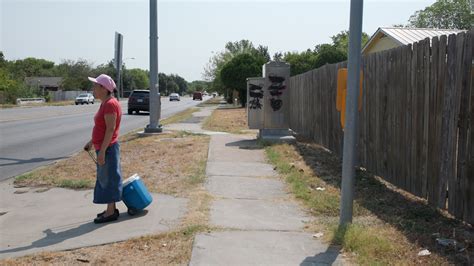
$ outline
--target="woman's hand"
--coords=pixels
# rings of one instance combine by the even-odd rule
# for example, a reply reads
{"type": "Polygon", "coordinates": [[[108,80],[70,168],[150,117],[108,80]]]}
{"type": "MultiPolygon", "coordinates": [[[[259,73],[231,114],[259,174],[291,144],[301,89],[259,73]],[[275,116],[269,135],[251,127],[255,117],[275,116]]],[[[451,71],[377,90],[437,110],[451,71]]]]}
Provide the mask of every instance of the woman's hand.
{"type": "Polygon", "coordinates": [[[90,141],[86,143],[84,147],[85,152],[86,151],[89,151],[92,147],[92,141],[90,141]]]}
{"type": "Polygon", "coordinates": [[[98,155],[97,157],[97,161],[98,165],[102,166],[103,165],[105,164],[105,150],[100,150],[98,155]]]}

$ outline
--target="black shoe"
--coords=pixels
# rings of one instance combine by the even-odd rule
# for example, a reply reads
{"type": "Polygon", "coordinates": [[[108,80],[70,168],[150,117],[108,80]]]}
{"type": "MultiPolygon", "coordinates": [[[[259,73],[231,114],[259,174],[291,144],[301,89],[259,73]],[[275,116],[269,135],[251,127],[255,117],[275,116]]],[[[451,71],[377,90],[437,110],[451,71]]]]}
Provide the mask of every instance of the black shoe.
{"type": "Polygon", "coordinates": [[[98,217],[94,219],[94,223],[98,224],[103,223],[114,221],[118,219],[119,215],[118,210],[116,210],[113,215],[107,216],[103,216],[103,215],[98,217]]]}
{"type": "MultiPolygon", "coordinates": [[[[98,217],[103,216],[106,212],[107,211],[102,211],[104,212],[98,213],[96,217],[98,217]]],[[[115,213],[118,213],[119,216],[119,212],[118,209],[115,209],[115,213]]]]}

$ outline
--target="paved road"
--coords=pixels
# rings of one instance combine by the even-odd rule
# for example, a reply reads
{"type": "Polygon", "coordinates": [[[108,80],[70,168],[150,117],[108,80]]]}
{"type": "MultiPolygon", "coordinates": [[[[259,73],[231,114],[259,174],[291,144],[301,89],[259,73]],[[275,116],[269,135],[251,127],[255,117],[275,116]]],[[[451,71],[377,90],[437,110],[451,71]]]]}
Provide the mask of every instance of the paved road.
{"type": "MultiPolygon", "coordinates": [[[[59,159],[65,158],[81,150],[86,141],[90,139],[93,125],[93,117],[100,104],[92,105],[34,107],[30,108],[17,108],[0,110],[0,181],[25,173],[37,167],[51,163],[59,159]]],[[[149,116],[145,113],[141,115],[127,115],[126,101],[121,101],[123,111],[121,135],[138,128],[144,128],[149,122],[149,116]]],[[[182,97],[180,102],[170,102],[166,99],[162,98],[162,119],[200,103],[188,97],[182,97]]]]}

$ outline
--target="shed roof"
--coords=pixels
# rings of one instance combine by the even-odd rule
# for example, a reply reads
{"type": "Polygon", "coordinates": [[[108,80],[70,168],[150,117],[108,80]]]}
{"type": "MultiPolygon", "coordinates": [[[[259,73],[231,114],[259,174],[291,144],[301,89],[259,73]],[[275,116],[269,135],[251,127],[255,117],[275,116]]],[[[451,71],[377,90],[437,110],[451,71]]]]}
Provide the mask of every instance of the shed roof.
{"type": "Polygon", "coordinates": [[[61,84],[63,79],[61,78],[63,77],[26,77],[25,80],[26,84],[30,85],[31,86],[53,87],[59,87],[61,84]]]}
{"type": "Polygon", "coordinates": [[[465,30],[449,29],[443,29],[421,28],[412,28],[390,27],[380,27],[372,36],[361,51],[364,52],[366,48],[370,47],[372,42],[377,39],[378,36],[387,36],[393,40],[400,45],[405,45],[413,43],[429,38],[431,39],[436,36],[455,34],[465,30]]]}

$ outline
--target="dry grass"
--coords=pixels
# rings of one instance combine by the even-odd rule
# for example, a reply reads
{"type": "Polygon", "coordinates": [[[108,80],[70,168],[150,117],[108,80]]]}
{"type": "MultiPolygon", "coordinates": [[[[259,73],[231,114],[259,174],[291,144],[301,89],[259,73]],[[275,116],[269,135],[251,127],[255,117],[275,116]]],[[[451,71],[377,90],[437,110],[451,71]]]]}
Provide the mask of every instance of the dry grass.
{"type": "Polygon", "coordinates": [[[199,108],[189,108],[170,117],[162,120],[159,122],[163,125],[171,124],[173,123],[177,123],[188,119],[192,117],[192,113],[193,113],[199,110],[199,108]]]}
{"type": "Polygon", "coordinates": [[[339,159],[322,147],[314,144],[299,142],[294,145],[282,144],[265,147],[269,159],[286,180],[291,190],[301,201],[315,218],[314,222],[306,226],[306,230],[313,232],[325,231],[326,240],[336,245],[340,245],[344,251],[354,254],[357,262],[363,265],[370,264],[424,265],[463,264],[472,264],[474,259],[473,247],[474,237],[472,229],[446,216],[426,205],[424,201],[399,190],[364,171],[358,171],[356,175],[356,187],[354,207],[354,220],[353,225],[347,228],[338,228],[338,220],[340,200],[341,164],[339,159]],[[454,231],[458,242],[465,246],[466,250],[462,252],[456,252],[437,247],[432,234],[438,233],[440,237],[453,238],[454,231]],[[416,254],[426,248],[431,251],[432,255],[420,257],[416,254]],[[321,192],[317,187],[326,189],[321,192]]]}
{"type": "Polygon", "coordinates": [[[198,108],[199,107],[214,106],[220,104],[220,102],[224,100],[224,98],[220,96],[216,97],[214,97],[209,99],[202,103],[198,104],[198,108]]]}
{"type": "MultiPolygon", "coordinates": [[[[121,155],[122,173],[124,178],[137,173],[141,176],[150,191],[179,196],[187,196],[189,187],[202,181],[206,164],[209,137],[200,135],[193,135],[183,132],[169,132],[154,136],[140,138],[134,134],[126,135],[121,142],[121,155]]],[[[72,157],[38,169],[34,171],[16,178],[14,184],[18,186],[25,186],[64,187],[76,189],[88,189],[94,187],[96,175],[96,167],[87,152],[83,151],[72,157]]]]}
{"type": "Polygon", "coordinates": [[[49,106],[61,106],[74,105],[75,103],[73,100],[71,101],[60,101],[52,102],[38,103],[34,103],[22,105],[10,104],[0,104],[0,109],[12,108],[21,107],[30,107],[49,106]]]}
{"type": "Polygon", "coordinates": [[[214,110],[211,116],[205,121],[203,125],[203,129],[207,130],[234,133],[238,134],[245,133],[245,130],[248,130],[246,108],[229,108],[227,109],[218,109],[214,110]]]}

